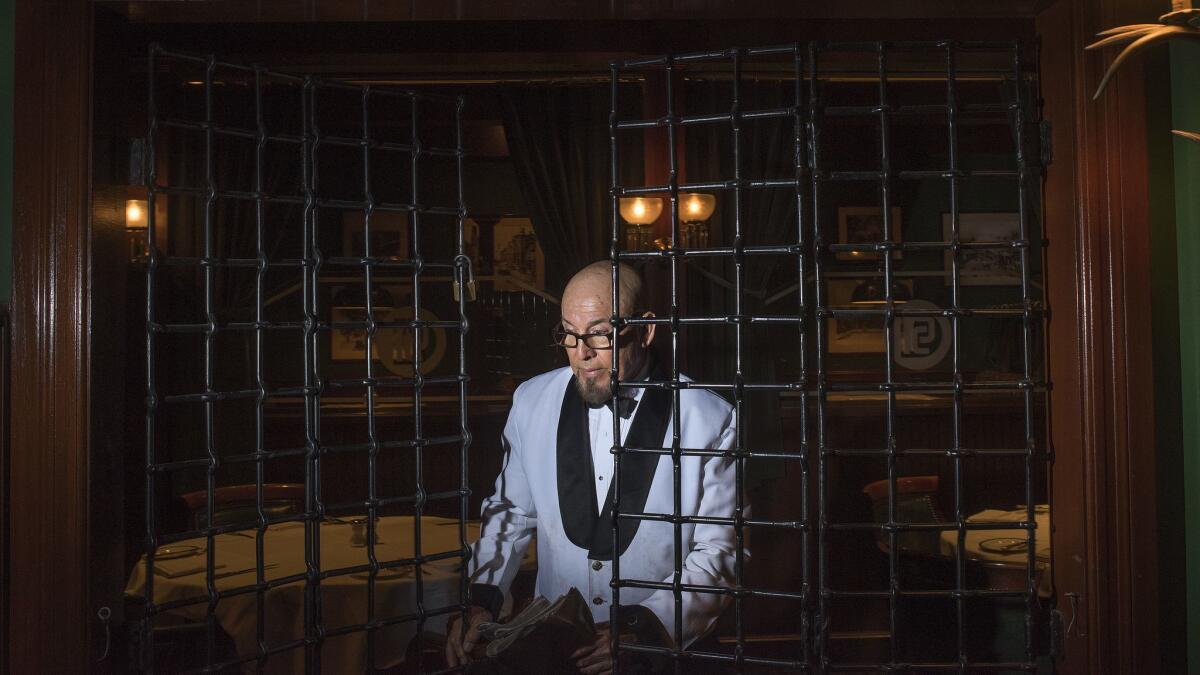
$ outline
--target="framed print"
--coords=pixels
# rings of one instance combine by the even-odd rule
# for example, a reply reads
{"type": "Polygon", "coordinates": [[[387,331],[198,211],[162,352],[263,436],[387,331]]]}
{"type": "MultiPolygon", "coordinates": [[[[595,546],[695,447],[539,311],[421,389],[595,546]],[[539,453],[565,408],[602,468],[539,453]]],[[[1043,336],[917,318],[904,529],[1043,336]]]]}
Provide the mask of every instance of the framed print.
{"type": "MultiPolygon", "coordinates": [[[[962,250],[959,268],[960,284],[964,286],[1017,285],[1021,284],[1020,251],[1014,248],[962,250]]],[[[1007,242],[1017,240],[1020,235],[1019,213],[959,213],[960,241],[964,243],[981,242],[1007,242]]],[[[952,285],[952,251],[946,250],[945,255],[945,285],[952,285]]],[[[951,236],[951,214],[945,212],[942,216],[943,230],[943,241],[949,241],[951,236]]]]}
{"type": "Polygon", "coordinates": [[[494,225],[493,258],[496,290],[545,290],[545,259],[539,242],[533,231],[532,222],[527,218],[503,218],[494,225]]]}
{"type": "MultiPolygon", "coordinates": [[[[885,240],[883,212],[881,207],[838,207],[838,244],[860,244],[875,243],[885,240]]],[[[847,261],[875,261],[880,259],[879,253],[869,252],[841,251],[836,253],[836,259],[847,261]]],[[[891,222],[892,232],[889,240],[895,242],[902,242],[902,209],[898,207],[891,207],[891,222]]],[[[894,257],[901,257],[901,251],[894,251],[894,257]]]]}
{"type": "MultiPolygon", "coordinates": [[[[828,320],[828,333],[827,337],[828,353],[833,354],[872,353],[882,353],[886,351],[884,337],[883,320],[881,315],[861,318],[833,318],[828,320]]],[[[866,283],[866,279],[832,279],[827,282],[828,294],[828,307],[832,309],[853,309],[861,306],[853,303],[854,289],[861,284],[866,283]]],[[[905,287],[911,296],[913,288],[913,280],[896,280],[895,284],[905,287]]]]}
{"type": "MultiPolygon", "coordinates": [[[[360,304],[334,306],[330,308],[330,317],[334,327],[331,331],[329,359],[334,362],[358,361],[364,363],[366,356],[366,329],[364,325],[367,317],[366,307],[360,304]]],[[[414,373],[415,355],[414,329],[408,328],[377,328],[372,345],[372,360],[380,364],[391,374],[410,378],[414,373]]],[[[401,322],[411,320],[413,315],[409,285],[378,285],[374,294],[374,317],[377,322],[401,322]]],[[[424,328],[421,332],[421,370],[424,375],[436,370],[445,359],[449,336],[444,328],[424,328]]],[[[421,307],[420,319],[438,322],[439,318],[429,307],[421,307]]],[[[346,296],[335,287],[332,297],[346,296]]]]}

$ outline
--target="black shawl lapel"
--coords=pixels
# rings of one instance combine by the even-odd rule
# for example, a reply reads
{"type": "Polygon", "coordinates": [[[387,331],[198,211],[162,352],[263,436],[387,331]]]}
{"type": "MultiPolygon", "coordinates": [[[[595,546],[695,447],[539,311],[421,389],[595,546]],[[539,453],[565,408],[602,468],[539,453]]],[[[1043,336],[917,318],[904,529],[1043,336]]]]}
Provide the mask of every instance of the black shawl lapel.
{"type": "MultiPolygon", "coordinates": [[[[670,418],[671,395],[668,390],[646,388],[634,414],[634,420],[625,440],[624,447],[639,448],[661,448],[670,418]]],[[[646,453],[627,453],[622,456],[620,464],[621,471],[620,480],[621,492],[620,505],[622,513],[642,513],[644,509],[661,455],[646,453]]],[[[598,560],[609,560],[613,559],[612,511],[614,481],[610,488],[592,535],[588,558],[598,560]]],[[[636,519],[620,519],[619,524],[618,556],[625,552],[643,521],[636,519]]],[[[651,379],[660,379],[653,374],[651,379]]]]}
{"type": "MultiPolygon", "coordinates": [[[[595,494],[594,471],[591,454],[587,405],[579,396],[573,376],[565,391],[557,429],[557,474],[560,515],[566,536],[574,544],[589,551],[589,559],[612,560],[612,516],[613,489],[611,484],[602,512],[597,513],[595,494]]],[[[661,389],[647,389],[643,393],[625,442],[626,447],[643,448],[661,448],[669,421],[671,406],[671,392],[661,389]]],[[[660,456],[655,454],[629,453],[621,458],[621,509],[624,513],[643,512],[660,456]]],[[[618,555],[623,554],[636,534],[641,521],[623,519],[620,523],[618,555]]]]}
{"type": "Polygon", "coordinates": [[[596,503],[589,433],[588,408],[576,389],[576,379],[573,375],[567,385],[558,421],[556,462],[557,466],[557,485],[561,520],[568,539],[579,548],[589,549],[595,522],[598,517],[596,503]]]}

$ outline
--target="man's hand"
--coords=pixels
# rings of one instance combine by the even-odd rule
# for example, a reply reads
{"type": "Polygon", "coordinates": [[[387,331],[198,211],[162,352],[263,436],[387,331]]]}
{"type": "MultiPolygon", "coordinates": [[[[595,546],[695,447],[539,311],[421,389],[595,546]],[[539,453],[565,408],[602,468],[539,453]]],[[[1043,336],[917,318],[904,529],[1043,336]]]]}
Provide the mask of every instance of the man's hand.
{"type": "MultiPolygon", "coordinates": [[[[571,654],[570,658],[584,675],[599,675],[612,673],[611,632],[607,621],[596,625],[597,630],[595,639],[593,643],[580,648],[571,654]]],[[[631,634],[620,634],[620,641],[626,643],[635,641],[631,634]]]]}
{"type": "Polygon", "coordinates": [[[470,652],[475,649],[480,640],[479,625],[485,622],[494,620],[491,612],[481,607],[471,607],[467,610],[466,619],[466,628],[464,633],[460,614],[453,615],[447,623],[447,637],[445,650],[446,660],[451,668],[471,662],[470,652]]]}

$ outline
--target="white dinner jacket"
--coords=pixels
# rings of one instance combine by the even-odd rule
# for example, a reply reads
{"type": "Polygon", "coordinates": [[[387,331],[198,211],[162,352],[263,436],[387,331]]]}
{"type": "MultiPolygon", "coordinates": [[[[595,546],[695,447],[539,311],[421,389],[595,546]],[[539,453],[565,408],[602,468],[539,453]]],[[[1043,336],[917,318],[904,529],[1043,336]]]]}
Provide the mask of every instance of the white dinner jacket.
{"type": "MultiPolygon", "coordinates": [[[[552,600],[576,587],[586,596],[596,621],[609,621],[612,601],[612,487],[601,511],[597,512],[586,408],[576,391],[571,370],[565,367],[535,377],[517,388],[502,439],[507,456],[491,497],[483,501],[481,539],[474,545],[470,568],[473,583],[496,585],[506,595],[536,529],[538,572],[535,593],[552,600]]],[[[671,583],[674,573],[674,531],[671,523],[621,518],[620,579],[671,583]]],[[[688,523],[682,524],[682,583],[727,587],[733,585],[736,542],[732,526],[688,523]]],[[[726,457],[682,457],[680,476],[683,515],[732,517],[735,507],[734,461],[726,457]]],[[[673,513],[672,459],[669,455],[629,453],[622,456],[620,512],[673,513]]],[[[735,443],[734,409],[725,400],[709,391],[684,389],[680,393],[681,447],[685,449],[730,449],[735,443]]],[[[671,448],[671,392],[648,388],[642,396],[624,441],[627,447],[671,448]]],[[[707,633],[727,602],[727,596],[709,593],[683,593],[682,611],[684,647],[707,633]]],[[[619,598],[621,607],[639,604],[653,611],[670,635],[674,635],[675,603],[672,591],[622,587],[619,598]]]]}

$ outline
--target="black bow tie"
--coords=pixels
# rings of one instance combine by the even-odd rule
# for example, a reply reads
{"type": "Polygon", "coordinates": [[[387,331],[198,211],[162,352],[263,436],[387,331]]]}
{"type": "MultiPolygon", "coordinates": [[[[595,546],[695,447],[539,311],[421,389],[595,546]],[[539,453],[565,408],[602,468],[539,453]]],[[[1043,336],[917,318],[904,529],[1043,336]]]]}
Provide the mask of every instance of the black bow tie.
{"type": "MultiPolygon", "coordinates": [[[[638,403],[637,399],[630,397],[617,397],[618,413],[622,419],[627,419],[632,416],[638,403]]],[[[604,404],[612,412],[614,401],[610,397],[604,404]]]]}

